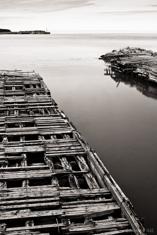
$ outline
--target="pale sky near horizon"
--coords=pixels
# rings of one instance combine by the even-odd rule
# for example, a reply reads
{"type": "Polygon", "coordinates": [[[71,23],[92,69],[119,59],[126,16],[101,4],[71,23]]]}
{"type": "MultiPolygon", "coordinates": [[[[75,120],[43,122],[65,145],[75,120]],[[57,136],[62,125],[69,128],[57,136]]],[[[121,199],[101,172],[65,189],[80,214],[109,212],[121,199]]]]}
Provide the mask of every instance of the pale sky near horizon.
{"type": "Polygon", "coordinates": [[[12,30],[20,30],[47,29],[51,31],[61,30],[62,31],[78,31],[108,31],[115,32],[113,31],[132,32],[157,32],[156,21],[157,23],[157,0],[0,0],[0,28],[8,28],[12,30]]]}

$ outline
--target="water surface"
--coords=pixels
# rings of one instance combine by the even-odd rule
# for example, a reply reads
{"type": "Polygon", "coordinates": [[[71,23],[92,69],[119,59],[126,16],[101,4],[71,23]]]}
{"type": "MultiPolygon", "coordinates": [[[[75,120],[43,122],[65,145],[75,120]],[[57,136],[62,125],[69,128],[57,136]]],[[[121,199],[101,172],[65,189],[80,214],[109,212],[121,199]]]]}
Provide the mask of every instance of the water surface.
{"type": "Polygon", "coordinates": [[[106,65],[103,61],[98,60],[99,56],[114,49],[119,49],[128,46],[136,46],[157,51],[157,35],[123,35],[88,34],[84,35],[12,35],[0,36],[0,46],[1,58],[0,69],[12,69],[33,70],[39,73],[44,79],[51,91],[52,96],[58,104],[86,139],[90,146],[95,149],[112,175],[133,204],[136,212],[140,218],[145,217],[145,226],[150,229],[156,229],[157,191],[157,185],[156,181],[157,177],[157,147],[157,130],[156,126],[157,120],[157,100],[142,94],[137,87],[120,83],[118,87],[116,82],[108,76],[104,75],[104,69],[106,65]]]}

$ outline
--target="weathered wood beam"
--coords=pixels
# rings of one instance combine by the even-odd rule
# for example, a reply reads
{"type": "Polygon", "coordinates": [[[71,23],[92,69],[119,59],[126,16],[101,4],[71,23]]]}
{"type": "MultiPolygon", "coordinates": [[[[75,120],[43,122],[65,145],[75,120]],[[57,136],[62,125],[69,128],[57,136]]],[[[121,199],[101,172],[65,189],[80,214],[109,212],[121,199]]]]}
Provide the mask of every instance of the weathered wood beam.
{"type": "Polygon", "coordinates": [[[15,232],[19,231],[24,230],[22,231],[30,230],[31,232],[35,230],[36,232],[36,230],[40,230],[41,231],[46,229],[48,230],[52,230],[57,228],[57,229],[66,226],[62,223],[56,223],[58,224],[54,224],[38,225],[34,226],[30,227],[32,226],[22,227],[16,227],[8,228],[6,229],[6,233],[10,232],[11,231],[17,231],[15,232]]]}
{"type": "Polygon", "coordinates": [[[4,210],[6,211],[8,210],[9,211],[17,209],[16,210],[22,209],[33,208],[36,210],[44,208],[44,209],[47,208],[56,208],[60,206],[60,202],[59,201],[51,202],[50,202],[51,200],[48,201],[48,200],[44,203],[39,200],[39,202],[37,203],[31,203],[33,202],[29,203],[29,202],[24,203],[24,202],[21,204],[8,205],[4,205],[0,206],[0,210],[4,211],[4,210]]]}
{"type": "Polygon", "coordinates": [[[103,204],[97,205],[99,204],[87,205],[82,205],[81,209],[80,207],[67,208],[64,210],[64,214],[62,215],[63,219],[64,217],[69,218],[78,218],[83,216],[87,216],[91,218],[102,216],[108,215],[112,214],[115,210],[119,210],[120,208],[117,204],[113,202],[114,203],[109,203],[102,205],[103,204]]]}

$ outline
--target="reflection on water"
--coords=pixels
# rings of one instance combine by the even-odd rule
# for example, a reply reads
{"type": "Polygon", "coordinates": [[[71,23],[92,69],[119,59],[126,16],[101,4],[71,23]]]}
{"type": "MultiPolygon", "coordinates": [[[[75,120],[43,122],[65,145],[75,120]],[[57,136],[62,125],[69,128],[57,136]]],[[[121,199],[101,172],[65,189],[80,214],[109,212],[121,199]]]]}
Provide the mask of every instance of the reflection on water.
{"type": "Polygon", "coordinates": [[[149,97],[150,98],[157,99],[157,84],[153,82],[149,81],[147,81],[141,78],[137,78],[135,75],[131,74],[127,74],[121,73],[117,71],[116,71],[109,66],[105,69],[105,71],[104,75],[108,75],[117,83],[117,87],[121,86],[120,85],[120,83],[124,83],[126,85],[130,87],[134,87],[141,93],[145,96],[149,97]]]}

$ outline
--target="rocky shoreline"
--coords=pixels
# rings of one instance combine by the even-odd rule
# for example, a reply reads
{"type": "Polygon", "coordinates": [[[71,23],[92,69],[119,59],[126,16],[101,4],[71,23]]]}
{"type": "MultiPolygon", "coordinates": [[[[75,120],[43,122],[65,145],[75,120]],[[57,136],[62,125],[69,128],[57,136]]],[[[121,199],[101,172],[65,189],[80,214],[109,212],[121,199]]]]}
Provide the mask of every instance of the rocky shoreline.
{"type": "Polygon", "coordinates": [[[0,34],[4,35],[5,34],[50,34],[50,32],[42,30],[31,30],[27,31],[29,30],[23,31],[14,31],[14,32],[8,29],[0,29],[0,34]]]}
{"type": "Polygon", "coordinates": [[[154,52],[150,50],[147,50],[139,48],[128,47],[123,49],[118,50],[114,50],[101,56],[99,59],[101,59],[110,64],[112,70],[115,71],[122,73],[131,73],[135,75],[137,77],[139,77],[146,80],[156,82],[157,84],[157,52],[154,52]]]}

